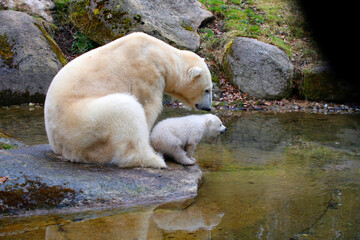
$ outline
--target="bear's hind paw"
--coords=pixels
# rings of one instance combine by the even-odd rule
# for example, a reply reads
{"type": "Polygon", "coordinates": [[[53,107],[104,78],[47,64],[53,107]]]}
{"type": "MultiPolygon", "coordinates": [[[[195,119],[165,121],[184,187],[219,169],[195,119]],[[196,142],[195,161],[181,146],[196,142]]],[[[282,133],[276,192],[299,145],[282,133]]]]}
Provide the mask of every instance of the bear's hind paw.
{"type": "Polygon", "coordinates": [[[161,168],[168,168],[163,158],[158,155],[155,155],[155,156],[151,158],[147,161],[146,160],[143,164],[143,167],[161,168]]]}

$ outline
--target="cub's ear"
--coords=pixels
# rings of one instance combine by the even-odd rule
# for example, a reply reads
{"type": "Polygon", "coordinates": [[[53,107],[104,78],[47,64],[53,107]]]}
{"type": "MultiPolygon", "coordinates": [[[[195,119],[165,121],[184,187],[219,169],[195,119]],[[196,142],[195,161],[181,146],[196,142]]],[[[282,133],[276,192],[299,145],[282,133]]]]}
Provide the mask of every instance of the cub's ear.
{"type": "Polygon", "coordinates": [[[188,70],[189,78],[191,80],[200,75],[202,71],[202,68],[195,66],[193,67],[188,70]]]}
{"type": "Polygon", "coordinates": [[[211,126],[212,122],[212,120],[211,119],[207,119],[206,122],[206,126],[209,127],[211,126]]]}

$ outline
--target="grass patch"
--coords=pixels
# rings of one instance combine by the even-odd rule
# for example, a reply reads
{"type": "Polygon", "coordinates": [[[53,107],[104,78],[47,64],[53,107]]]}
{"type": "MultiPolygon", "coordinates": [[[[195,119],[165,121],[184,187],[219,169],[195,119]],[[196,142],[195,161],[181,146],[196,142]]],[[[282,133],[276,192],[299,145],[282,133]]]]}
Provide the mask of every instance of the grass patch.
{"type": "Polygon", "coordinates": [[[82,54],[94,48],[95,48],[95,46],[94,42],[83,34],[81,32],[77,31],[73,36],[74,42],[73,40],[72,48],[72,52],[75,54],[82,54]]]}
{"type": "Polygon", "coordinates": [[[0,150],[7,150],[12,149],[17,147],[15,146],[1,142],[0,143],[0,150]]]}
{"type": "MultiPolygon", "coordinates": [[[[320,59],[319,51],[308,30],[309,28],[305,20],[301,9],[297,1],[291,0],[223,0],[200,0],[209,10],[213,12],[219,22],[223,22],[223,31],[228,33],[232,38],[237,37],[245,37],[254,38],[266,43],[272,44],[283,50],[289,57],[295,66],[300,69],[311,66],[317,65],[320,59]]],[[[212,29],[200,29],[201,38],[208,50],[213,50],[212,48],[216,47],[216,37],[211,34],[212,29]]]]}

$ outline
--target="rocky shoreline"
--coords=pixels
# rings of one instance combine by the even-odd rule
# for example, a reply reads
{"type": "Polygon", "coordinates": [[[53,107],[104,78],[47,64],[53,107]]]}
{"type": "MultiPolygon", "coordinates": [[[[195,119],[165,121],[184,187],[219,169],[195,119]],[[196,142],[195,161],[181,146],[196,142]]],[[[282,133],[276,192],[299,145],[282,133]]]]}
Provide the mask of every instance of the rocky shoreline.
{"type": "MultiPolygon", "coordinates": [[[[222,111],[227,110],[233,112],[280,112],[304,112],[311,113],[334,114],[347,114],[360,113],[360,105],[355,104],[351,103],[350,104],[342,103],[319,102],[296,99],[271,100],[257,99],[254,98],[245,100],[242,102],[235,100],[232,102],[227,101],[228,99],[226,97],[222,99],[215,99],[213,102],[213,111],[222,111]]],[[[1,109],[12,110],[10,109],[28,108],[30,111],[43,108],[43,103],[28,103],[26,104],[15,105],[7,106],[2,106],[1,109]]],[[[164,107],[179,108],[184,108],[191,109],[182,103],[177,101],[172,102],[164,99],[164,107]]]]}
{"type": "Polygon", "coordinates": [[[0,150],[0,176],[8,177],[2,184],[0,181],[0,215],[16,215],[30,213],[36,210],[42,210],[37,213],[62,212],[70,208],[84,211],[90,207],[99,208],[125,207],[153,203],[162,203],[196,197],[202,178],[202,171],[198,165],[184,166],[168,161],[168,169],[136,168],[123,169],[109,165],[83,164],[76,164],[62,160],[61,156],[54,154],[49,144],[44,144],[8,150],[0,150]]]}
{"type": "MultiPolygon", "coordinates": [[[[304,100],[291,99],[275,100],[271,101],[267,100],[260,100],[248,100],[241,103],[224,103],[216,100],[213,104],[213,110],[217,111],[242,112],[274,112],[278,113],[293,112],[304,112],[308,113],[331,114],[353,114],[360,113],[360,106],[352,104],[333,103],[321,102],[316,102],[304,100]]],[[[164,104],[168,107],[181,108],[188,108],[181,103],[176,102],[164,104]]]]}

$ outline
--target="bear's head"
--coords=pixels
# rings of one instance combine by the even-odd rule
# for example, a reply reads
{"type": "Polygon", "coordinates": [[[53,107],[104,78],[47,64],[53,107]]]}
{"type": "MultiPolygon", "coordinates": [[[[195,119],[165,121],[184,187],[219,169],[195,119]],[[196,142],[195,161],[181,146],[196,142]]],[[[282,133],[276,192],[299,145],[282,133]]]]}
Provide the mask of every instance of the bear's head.
{"type": "Polygon", "coordinates": [[[188,106],[201,110],[205,110],[210,111],[212,104],[212,86],[211,75],[209,70],[204,60],[194,53],[187,51],[182,51],[182,64],[180,76],[181,79],[168,86],[165,87],[165,92],[172,96],[176,98],[188,106]]]}
{"type": "Polygon", "coordinates": [[[221,133],[221,134],[225,133],[225,132],[227,129],[223,124],[221,120],[216,116],[212,114],[208,114],[204,117],[206,117],[206,133],[205,131],[206,136],[208,136],[213,137],[211,136],[216,136],[221,133]]]}

